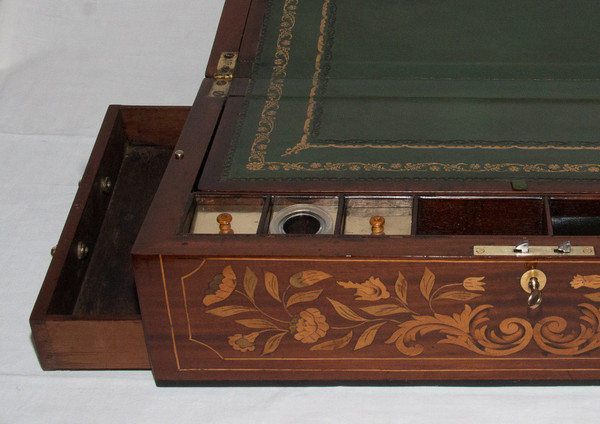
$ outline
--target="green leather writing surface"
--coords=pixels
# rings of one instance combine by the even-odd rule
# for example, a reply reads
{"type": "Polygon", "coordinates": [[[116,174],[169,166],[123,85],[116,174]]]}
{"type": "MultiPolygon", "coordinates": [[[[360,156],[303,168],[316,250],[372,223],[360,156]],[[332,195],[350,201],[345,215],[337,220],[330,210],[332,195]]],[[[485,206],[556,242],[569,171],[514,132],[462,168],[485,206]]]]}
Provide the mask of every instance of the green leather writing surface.
{"type": "Polygon", "coordinates": [[[223,179],[381,178],[392,179],[428,178],[501,179],[595,179],[600,173],[600,1],[563,1],[506,0],[502,1],[449,0],[443,1],[271,0],[247,97],[235,133],[223,179]]]}

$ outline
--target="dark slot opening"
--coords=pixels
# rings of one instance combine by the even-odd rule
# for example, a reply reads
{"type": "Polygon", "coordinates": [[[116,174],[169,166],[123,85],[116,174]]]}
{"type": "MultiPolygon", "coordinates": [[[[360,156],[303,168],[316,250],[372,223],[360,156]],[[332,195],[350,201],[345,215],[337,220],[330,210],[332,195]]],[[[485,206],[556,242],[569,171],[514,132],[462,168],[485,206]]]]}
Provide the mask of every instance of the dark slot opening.
{"type": "Polygon", "coordinates": [[[469,198],[465,199],[439,198],[429,198],[423,197],[419,199],[417,217],[417,225],[416,234],[421,235],[543,235],[548,233],[544,211],[544,203],[542,198],[469,198]]]}

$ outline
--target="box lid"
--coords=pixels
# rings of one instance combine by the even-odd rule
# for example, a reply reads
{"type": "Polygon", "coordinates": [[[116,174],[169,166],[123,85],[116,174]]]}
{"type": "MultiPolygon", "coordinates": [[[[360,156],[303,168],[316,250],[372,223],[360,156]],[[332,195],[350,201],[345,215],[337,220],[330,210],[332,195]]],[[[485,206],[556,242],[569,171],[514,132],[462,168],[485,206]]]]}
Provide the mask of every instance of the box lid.
{"type": "Polygon", "coordinates": [[[231,135],[218,140],[221,146],[211,154],[199,188],[226,186],[236,182],[251,188],[265,180],[306,181],[389,180],[401,182],[445,179],[499,181],[523,180],[552,181],[594,180],[600,171],[600,54],[599,45],[600,3],[585,0],[544,2],[516,0],[489,2],[449,0],[441,2],[372,1],[367,9],[360,0],[300,2],[296,0],[273,0],[269,1],[245,99],[230,106],[231,135]]]}

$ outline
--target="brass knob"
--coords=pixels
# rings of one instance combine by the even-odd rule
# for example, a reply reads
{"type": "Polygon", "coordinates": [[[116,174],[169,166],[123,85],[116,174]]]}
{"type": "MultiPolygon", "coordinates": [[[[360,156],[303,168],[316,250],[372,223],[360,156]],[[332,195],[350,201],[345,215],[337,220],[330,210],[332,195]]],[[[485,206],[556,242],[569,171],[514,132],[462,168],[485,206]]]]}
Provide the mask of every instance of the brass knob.
{"type": "Polygon", "coordinates": [[[370,218],[371,232],[372,235],[384,235],[384,230],[385,218],[381,216],[374,216],[370,218]]]}
{"type": "Polygon", "coordinates": [[[232,234],[235,232],[231,229],[231,225],[232,217],[229,213],[223,213],[219,215],[218,214],[217,221],[219,224],[220,231],[218,232],[221,234],[232,234]]]}
{"type": "Polygon", "coordinates": [[[89,252],[89,248],[85,243],[80,241],[78,243],[76,247],[76,253],[78,260],[82,260],[87,257],[89,252]]]}

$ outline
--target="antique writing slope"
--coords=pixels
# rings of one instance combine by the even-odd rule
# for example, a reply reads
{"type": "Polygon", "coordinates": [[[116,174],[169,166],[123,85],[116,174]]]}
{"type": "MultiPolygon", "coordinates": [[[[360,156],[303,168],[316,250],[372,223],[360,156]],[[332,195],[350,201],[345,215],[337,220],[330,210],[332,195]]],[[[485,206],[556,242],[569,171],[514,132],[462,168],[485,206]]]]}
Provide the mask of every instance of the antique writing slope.
{"type": "MultiPolygon", "coordinates": [[[[359,0],[230,0],[226,4],[206,76],[175,146],[169,144],[166,169],[133,247],[133,264],[145,339],[155,377],[159,384],[216,382],[346,382],[446,380],[597,380],[600,375],[600,275],[597,240],[600,233],[600,192],[596,180],[600,172],[600,54],[598,49],[600,6],[594,1],[558,2],[512,1],[370,2],[368,9],[359,0]]],[[[73,273],[71,286],[60,279],[44,291],[31,318],[38,350],[53,356],[52,337],[44,338],[56,313],[92,318],[102,304],[114,315],[124,286],[93,276],[95,251],[72,236],[59,253],[67,258],[62,273],[73,273]]],[[[128,201],[127,189],[138,191],[122,168],[117,183],[128,201]]],[[[132,322],[140,323],[135,307],[128,312],[132,322]]],[[[102,225],[110,223],[112,199],[102,225]]],[[[130,272],[122,278],[133,288],[130,272]]],[[[131,236],[120,246],[132,246],[131,236]]],[[[142,359],[128,366],[144,366],[142,359]]],[[[135,137],[125,147],[135,148],[135,137]]]]}

